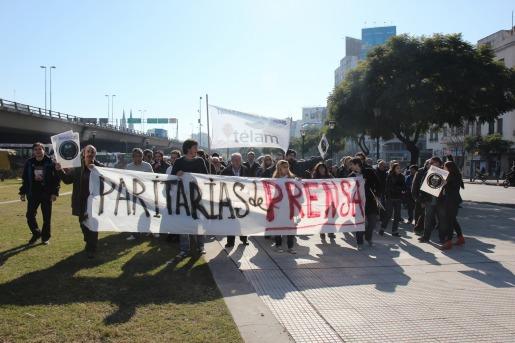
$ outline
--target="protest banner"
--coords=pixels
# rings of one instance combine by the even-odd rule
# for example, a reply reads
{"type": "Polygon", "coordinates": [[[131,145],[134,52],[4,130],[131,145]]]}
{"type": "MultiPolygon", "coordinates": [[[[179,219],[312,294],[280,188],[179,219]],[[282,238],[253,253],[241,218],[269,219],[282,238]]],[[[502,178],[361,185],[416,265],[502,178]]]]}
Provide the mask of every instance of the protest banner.
{"type": "Polygon", "coordinates": [[[264,235],[295,234],[302,235],[319,233],[359,231],[364,231],[364,209],[365,205],[364,182],[362,178],[316,180],[268,179],[192,174],[187,173],[180,177],[169,175],[95,167],[90,174],[90,195],[88,199],[86,226],[95,231],[172,233],[222,235],[264,235]]]}
{"type": "Polygon", "coordinates": [[[445,181],[449,173],[445,170],[434,166],[431,166],[427,172],[426,176],[421,186],[420,190],[432,195],[438,197],[444,185],[444,181],[445,181]]]}
{"type": "Polygon", "coordinates": [[[80,146],[79,133],[74,132],[70,130],[50,137],[53,146],[54,154],[56,161],[61,164],[62,168],[72,168],[81,166],[80,151],[80,146]]]}
{"type": "Polygon", "coordinates": [[[290,120],[265,117],[236,111],[210,105],[209,110],[212,125],[211,146],[212,149],[245,147],[252,148],[260,148],[264,147],[279,148],[286,152],[289,145],[290,133],[290,120]]]}

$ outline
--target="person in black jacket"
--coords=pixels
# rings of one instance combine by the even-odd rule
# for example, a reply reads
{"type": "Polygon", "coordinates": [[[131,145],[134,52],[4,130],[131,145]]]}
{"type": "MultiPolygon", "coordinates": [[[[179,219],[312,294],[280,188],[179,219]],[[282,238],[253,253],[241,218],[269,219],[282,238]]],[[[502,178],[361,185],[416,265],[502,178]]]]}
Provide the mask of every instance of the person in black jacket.
{"type": "Polygon", "coordinates": [[[256,176],[259,177],[263,177],[264,172],[268,169],[273,166],[273,161],[271,155],[267,155],[269,154],[263,156],[261,164],[259,168],[256,173],[256,176]]]}
{"type": "Polygon", "coordinates": [[[26,218],[32,237],[27,244],[33,244],[41,237],[43,244],[48,244],[51,236],[51,220],[52,204],[57,198],[59,194],[59,189],[60,179],[58,174],[55,170],[54,162],[45,154],[44,145],[38,142],[33,144],[32,148],[33,152],[33,157],[27,160],[24,166],[22,178],[22,185],[19,190],[20,200],[23,201],[27,200],[27,205],[26,218]],[[42,230],[39,230],[36,218],[37,210],[40,205],[43,218],[43,223],[42,230]]]}
{"type": "Polygon", "coordinates": [[[446,239],[442,247],[443,250],[447,250],[452,248],[452,239],[454,231],[456,230],[457,238],[455,245],[463,245],[465,242],[461,228],[457,220],[458,209],[462,201],[460,194],[460,190],[463,186],[463,179],[458,167],[453,161],[446,161],[443,168],[450,173],[449,174],[442,189],[442,206],[439,206],[439,211],[440,225],[441,229],[445,234],[446,239]]]}
{"type": "Polygon", "coordinates": [[[296,151],[292,149],[288,149],[286,155],[286,159],[289,163],[290,169],[291,172],[298,177],[303,177],[305,170],[312,170],[316,164],[323,160],[321,157],[311,158],[309,160],[301,161],[296,160],[296,151]]]}
{"type": "Polygon", "coordinates": [[[362,176],[365,181],[365,195],[366,199],[365,210],[365,232],[356,232],[357,248],[362,251],[363,247],[363,237],[367,241],[370,247],[373,247],[372,238],[372,234],[377,222],[378,211],[376,198],[375,194],[377,194],[379,184],[378,183],[377,177],[373,169],[365,167],[364,168],[362,158],[356,157],[351,160],[350,164],[352,172],[349,175],[349,177],[355,177],[362,176]]]}
{"type": "MultiPolygon", "coordinates": [[[[230,176],[236,176],[245,177],[249,176],[249,172],[248,168],[242,165],[242,157],[240,153],[233,153],[231,156],[231,162],[223,171],[221,175],[230,176]]],[[[227,242],[224,248],[229,248],[234,247],[235,241],[235,236],[227,236],[227,242]]],[[[240,236],[240,241],[245,245],[249,244],[246,236],[240,236]]]]}
{"type": "Polygon", "coordinates": [[[415,234],[419,236],[423,235],[424,227],[424,209],[423,207],[420,188],[428,170],[430,165],[431,160],[429,159],[424,162],[424,167],[418,169],[412,182],[411,189],[411,195],[415,202],[415,214],[414,212],[415,225],[413,229],[415,234]]]}
{"type": "Polygon", "coordinates": [[[164,161],[164,155],[163,151],[159,150],[154,153],[154,163],[152,164],[152,168],[154,172],[155,173],[166,174],[167,169],[171,166],[170,165],[164,161]]]}
{"type": "Polygon", "coordinates": [[[255,162],[255,154],[252,150],[247,153],[247,161],[243,163],[243,167],[244,165],[248,170],[248,174],[247,176],[251,177],[255,177],[257,172],[260,167],[258,163],[255,162]]]}
{"type": "Polygon", "coordinates": [[[386,180],[388,173],[388,168],[386,162],[383,160],[377,160],[377,166],[375,169],[379,184],[378,191],[377,195],[380,200],[384,210],[380,208],[379,211],[379,217],[381,222],[385,221],[386,214],[386,206],[387,208],[385,193],[386,184],[386,180]]]}
{"type": "Polygon", "coordinates": [[[381,229],[378,234],[383,235],[393,212],[392,236],[399,237],[398,226],[401,216],[401,209],[403,196],[406,192],[406,187],[404,175],[402,173],[400,165],[397,163],[393,163],[389,172],[386,180],[385,193],[387,205],[386,208],[386,214],[382,221],[381,229]]]}
{"type": "Polygon", "coordinates": [[[429,242],[430,237],[433,230],[435,226],[435,220],[437,216],[437,212],[438,198],[431,195],[431,194],[421,191],[420,188],[425,178],[430,166],[434,166],[440,168],[442,167],[442,160],[438,157],[432,157],[429,164],[428,168],[419,177],[419,173],[415,176],[415,180],[413,181],[412,190],[419,190],[416,192],[412,192],[416,201],[420,201],[421,204],[424,209],[424,229],[422,237],[418,238],[420,242],[425,243],[429,242]]]}
{"type": "Polygon", "coordinates": [[[60,164],[56,163],[55,167],[61,174],[62,179],[65,184],[69,184],[73,183],[72,198],[71,204],[72,206],[72,215],[77,216],[79,220],[80,225],[86,244],[85,248],[88,258],[93,258],[97,250],[98,232],[92,231],[82,223],[87,217],[87,202],[89,195],[89,184],[90,172],[93,166],[104,166],[95,160],[96,154],[96,148],[92,145],[87,145],[82,152],[82,163],[81,167],[69,169],[62,169],[60,164]]]}
{"type": "MultiPolygon", "coordinates": [[[[311,178],[314,179],[326,179],[333,178],[332,174],[330,173],[329,173],[328,169],[324,163],[323,162],[319,162],[314,168],[312,175],[311,173],[311,178]]],[[[328,233],[328,237],[331,239],[335,239],[336,238],[335,233],[328,233]]],[[[320,238],[325,241],[325,233],[320,233],[320,238]]]]}
{"type": "MultiPolygon", "coordinates": [[[[181,176],[185,173],[191,173],[208,174],[208,169],[204,158],[198,156],[198,142],[192,139],[188,139],[183,142],[182,148],[183,156],[176,160],[172,169],[171,174],[174,175],[181,176]]],[[[198,253],[205,254],[204,245],[204,235],[197,235],[179,234],[179,247],[180,251],[178,255],[176,255],[175,259],[168,262],[172,262],[179,260],[187,256],[190,250],[190,242],[191,238],[196,239],[198,253]]]]}

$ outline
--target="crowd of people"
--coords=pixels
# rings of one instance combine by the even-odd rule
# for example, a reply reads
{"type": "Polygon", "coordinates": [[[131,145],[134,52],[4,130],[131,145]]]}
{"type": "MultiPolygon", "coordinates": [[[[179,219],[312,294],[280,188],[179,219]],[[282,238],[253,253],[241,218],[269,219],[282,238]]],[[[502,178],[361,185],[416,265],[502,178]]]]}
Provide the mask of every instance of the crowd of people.
{"type": "MultiPolygon", "coordinates": [[[[425,162],[423,166],[411,165],[404,170],[397,161],[374,161],[361,152],[341,159],[338,165],[328,163],[321,158],[313,157],[307,160],[299,160],[295,151],[289,148],[284,155],[282,151],[257,157],[253,150],[247,152],[245,160],[240,153],[233,153],[228,161],[215,152],[210,155],[198,148],[196,140],[184,140],[182,151],[173,150],[167,160],[163,151],[137,148],[132,150],[132,162],[126,165],[127,170],[167,174],[180,176],[184,173],[193,173],[247,177],[317,179],[362,177],[365,181],[365,231],[355,233],[357,249],[362,251],[365,241],[373,248],[373,233],[379,223],[378,234],[382,236],[389,230],[392,237],[400,237],[399,224],[404,221],[401,214],[403,206],[407,211],[407,220],[421,243],[429,243],[432,232],[437,229],[442,250],[451,249],[453,245],[463,245],[465,241],[457,216],[461,201],[460,189],[464,187],[462,176],[452,157],[448,156],[445,164],[440,157],[433,157],[425,162]],[[449,174],[438,197],[419,190],[431,166],[445,169],[449,174]]],[[[83,234],[87,256],[93,258],[97,250],[98,232],[90,230],[83,224],[87,214],[87,201],[89,194],[89,177],[92,166],[103,166],[95,158],[97,149],[92,145],[87,145],[82,151],[82,167],[67,169],[45,154],[43,143],[34,143],[33,148],[33,157],[26,161],[19,193],[22,201],[27,200],[27,222],[32,235],[28,243],[35,244],[40,238],[43,244],[49,244],[51,235],[51,221],[52,203],[59,197],[60,182],[73,185],[71,201],[73,215],[77,217],[83,234]],[[43,217],[43,224],[39,230],[36,213],[40,206],[43,217]]],[[[181,259],[191,253],[191,246],[195,247],[197,253],[204,254],[204,236],[183,234],[177,235],[169,234],[167,240],[179,243],[179,252],[175,259],[181,259]]],[[[273,236],[273,244],[278,252],[283,252],[283,238],[286,238],[286,250],[295,255],[295,235],[273,236]]],[[[229,235],[225,244],[226,250],[234,247],[236,238],[229,235]]],[[[141,234],[130,234],[126,240],[138,240],[141,234]]],[[[248,237],[242,236],[238,238],[243,245],[248,245],[248,237]]],[[[336,235],[329,232],[328,237],[332,240],[336,235]]],[[[322,233],[319,237],[324,241],[327,237],[322,233]]]]}

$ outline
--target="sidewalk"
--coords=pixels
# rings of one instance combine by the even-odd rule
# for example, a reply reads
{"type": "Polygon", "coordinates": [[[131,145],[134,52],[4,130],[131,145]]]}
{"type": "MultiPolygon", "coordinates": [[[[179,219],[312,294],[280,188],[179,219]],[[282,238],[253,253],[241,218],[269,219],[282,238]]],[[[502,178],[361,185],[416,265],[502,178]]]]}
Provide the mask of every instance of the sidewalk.
{"type": "MultiPolygon", "coordinates": [[[[459,219],[467,239],[466,245],[444,253],[433,245],[419,243],[409,230],[404,230],[402,238],[374,235],[376,247],[357,252],[352,234],[338,234],[336,240],[323,242],[318,236],[297,237],[297,255],[276,252],[270,245],[271,241],[258,237],[251,238],[251,245],[247,247],[241,245],[232,249],[229,256],[253,287],[256,293],[296,342],[401,342],[458,342],[471,341],[498,342],[515,341],[515,244],[515,210],[482,204],[465,203],[459,219]]],[[[223,241],[210,243],[223,246],[223,241]]]]}

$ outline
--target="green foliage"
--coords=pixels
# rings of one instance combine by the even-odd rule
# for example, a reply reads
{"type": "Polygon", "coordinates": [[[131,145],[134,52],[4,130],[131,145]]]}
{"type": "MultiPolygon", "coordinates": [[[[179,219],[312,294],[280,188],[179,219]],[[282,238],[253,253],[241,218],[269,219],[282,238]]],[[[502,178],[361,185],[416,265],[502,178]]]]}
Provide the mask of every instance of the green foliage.
{"type": "MultiPolygon", "coordinates": [[[[318,149],[317,148],[323,134],[325,133],[330,145],[332,140],[334,140],[334,151],[335,153],[344,149],[345,147],[345,139],[335,131],[334,137],[330,136],[333,134],[328,129],[326,133],[324,130],[314,129],[308,129],[304,138],[304,154],[305,158],[309,158],[310,156],[319,155],[318,149]]],[[[299,159],[302,155],[302,137],[296,137],[290,140],[290,148],[294,149],[297,153],[299,159]]]]}
{"type": "Polygon", "coordinates": [[[329,116],[342,124],[338,126],[341,134],[349,137],[366,134],[373,137],[380,136],[387,139],[394,136],[404,143],[412,155],[412,162],[416,162],[419,152],[416,144],[420,136],[432,126],[441,127],[445,124],[456,127],[461,127],[464,121],[473,121],[488,122],[515,108],[515,71],[495,62],[492,50],[487,47],[477,48],[462,39],[460,34],[445,35],[437,34],[430,37],[413,37],[406,35],[394,36],[384,45],[378,46],[369,53],[366,60],[359,64],[333,92],[328,99],[329,116]]]}
{"type": "Polygon", "coordinates": [[[483,136],[469,136],[465,137],[465,150],[468,152],[473,152],[478,151],[481,155],[486,157],[492,154],[502,154],[509,151],[511,146],[514,143],[508,140],[504,140],[500,134],[496,133],[482,137],[483,136]]]}

